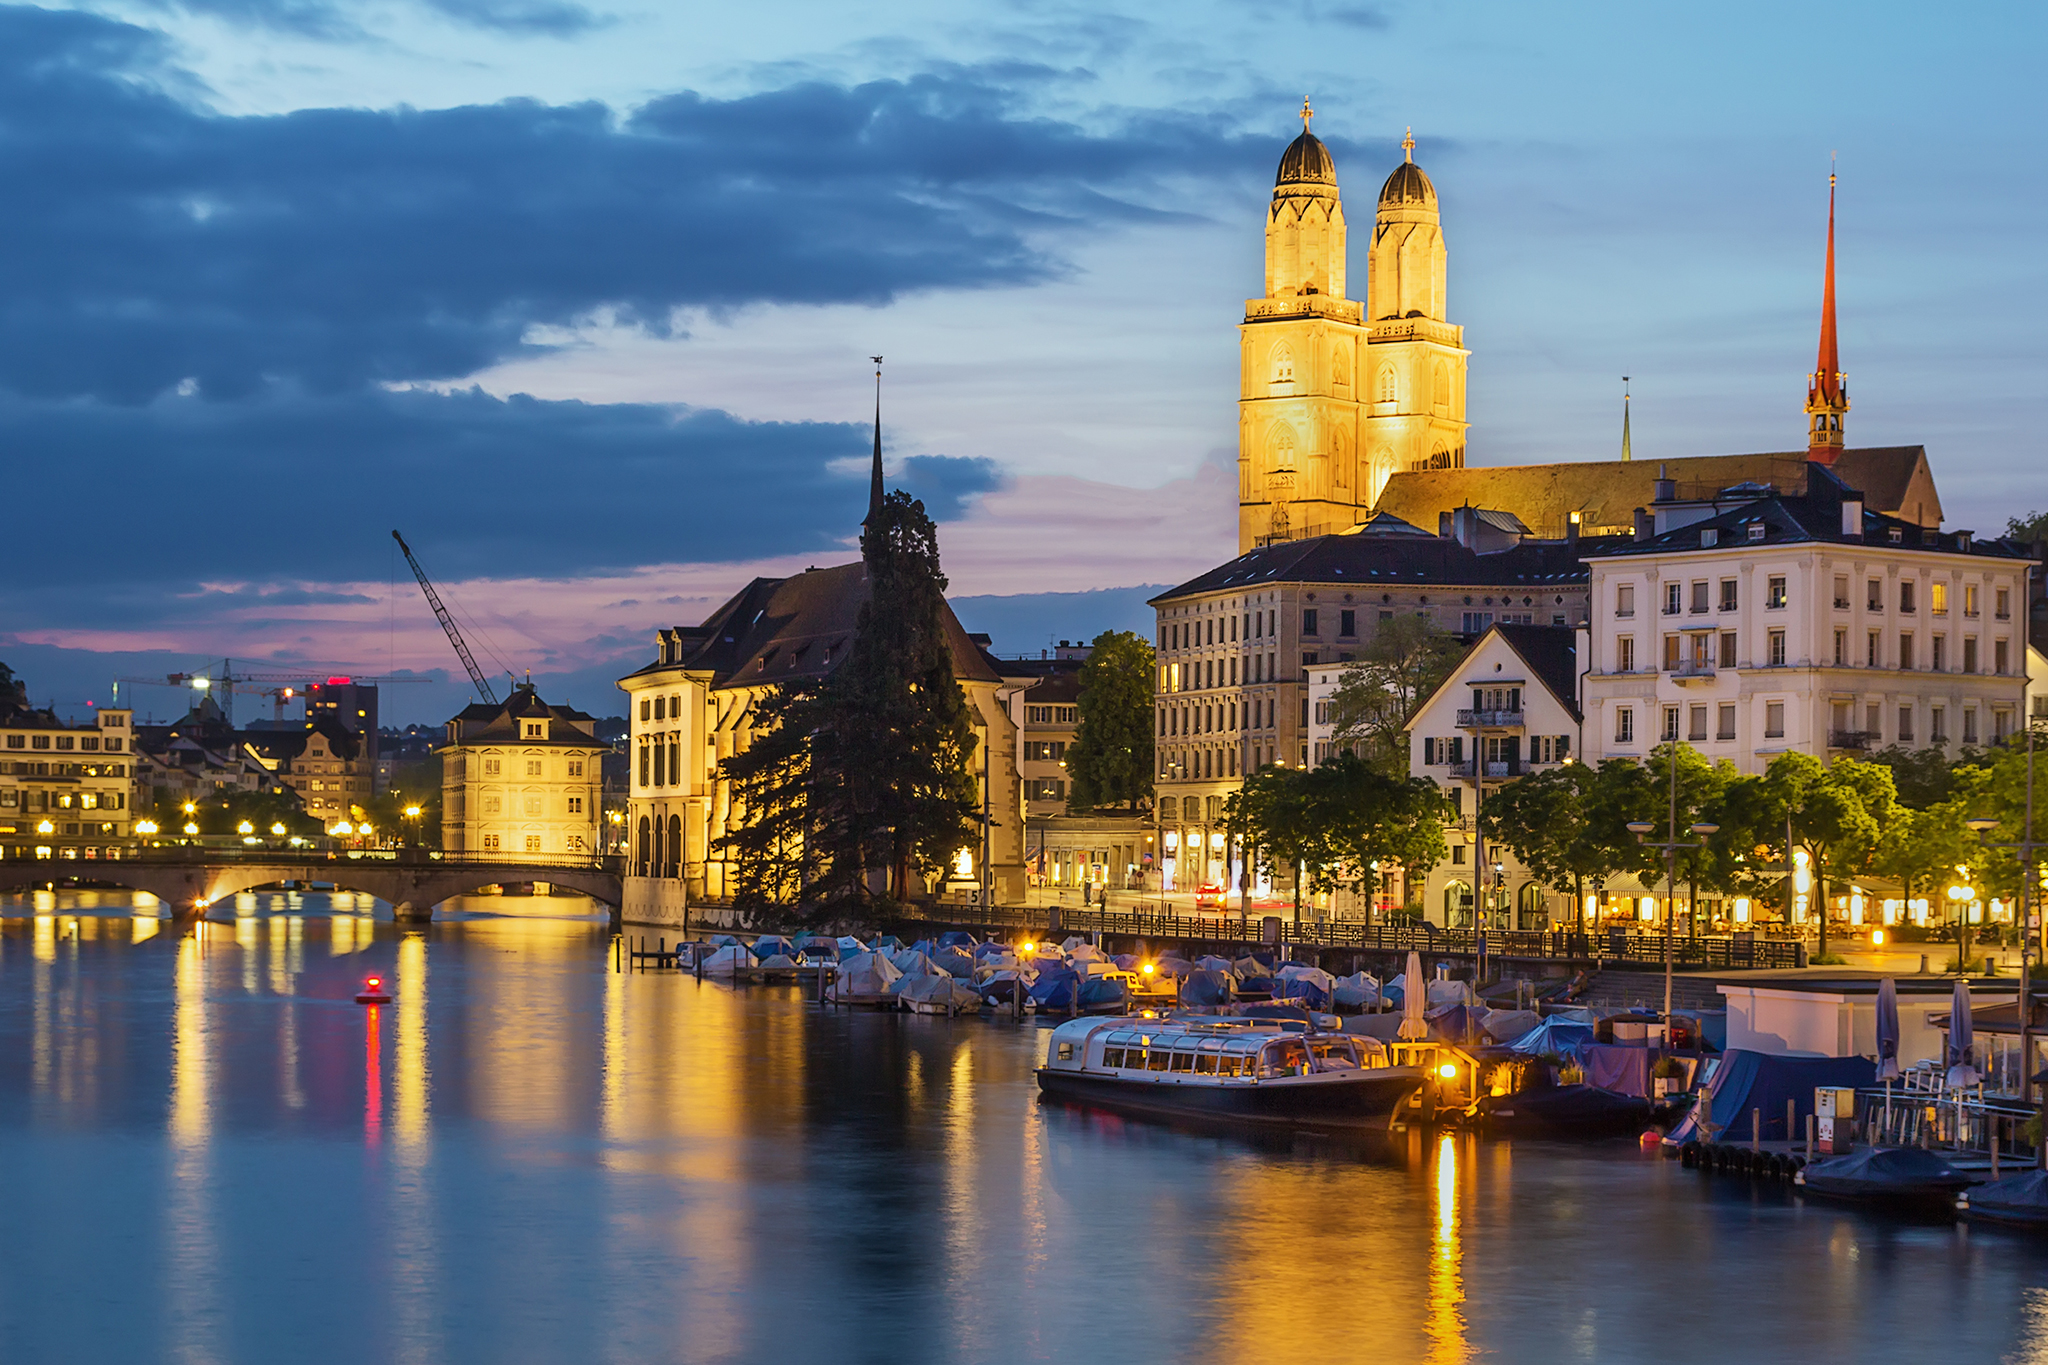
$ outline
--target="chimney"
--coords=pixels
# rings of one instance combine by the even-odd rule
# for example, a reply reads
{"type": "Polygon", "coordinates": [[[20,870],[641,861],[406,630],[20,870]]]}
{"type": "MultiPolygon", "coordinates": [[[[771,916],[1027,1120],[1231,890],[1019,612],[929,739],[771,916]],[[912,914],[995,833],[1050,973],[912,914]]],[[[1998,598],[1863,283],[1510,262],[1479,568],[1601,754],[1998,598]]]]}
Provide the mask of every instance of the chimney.
{"type": "Polygon", "coordinates": [[[1675,481],[1668,477],[1668,466],[1660,464],[1658,476],[1654,483],[1654,501],[1660,503],[1676,501],[1676,488],[1675,481]]]}
{"type": "Polygon", "coordinates": [[[1645,508],[1634,508],[1633,519],[1634,523],[1633,532],[1634,540],[1640,542],[1650,540],[1654,534],[1654,519],[1645,508]]]}

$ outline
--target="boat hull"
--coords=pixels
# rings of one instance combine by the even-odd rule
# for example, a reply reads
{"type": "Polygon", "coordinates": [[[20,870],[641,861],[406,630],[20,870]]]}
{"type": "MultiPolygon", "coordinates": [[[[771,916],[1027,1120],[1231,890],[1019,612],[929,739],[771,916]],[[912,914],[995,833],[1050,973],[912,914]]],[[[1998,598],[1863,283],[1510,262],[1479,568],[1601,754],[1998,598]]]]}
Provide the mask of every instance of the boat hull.
{"type": "Polygon", "coordinates": [[[1396,1111],[1422,1088],[1427,1078],[1421,1069],[1402,1067],[1269,1080],[1253,1085],[1205,1085],[1118,1077],[1091,1071],[1043,1068],[1038,1074],[1042,1092],[1049,1098],[1141,1117],[1196,1120],[1278,1131],[1385,1133],[1396,1111]]]}

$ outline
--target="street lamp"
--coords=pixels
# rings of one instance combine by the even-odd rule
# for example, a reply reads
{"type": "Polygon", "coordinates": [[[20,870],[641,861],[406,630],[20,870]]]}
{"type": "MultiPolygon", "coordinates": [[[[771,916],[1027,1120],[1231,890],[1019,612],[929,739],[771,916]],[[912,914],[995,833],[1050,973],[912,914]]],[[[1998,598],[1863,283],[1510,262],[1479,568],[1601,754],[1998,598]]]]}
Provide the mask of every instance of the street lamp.
{"type": "Polygon", "coordinates": [[[423,809],[417,804],[412,804],[405,807],[403,812],[406,819],[412,823],[411,846],[415,848],[419,847],[419,828],[418,823],[423,809]]]}
{"type": "Polygon", "coordinates": [[[1667,875],[1666,913],[1664,919],[1664,967],[1665,983],[1663,1017],[1666,1045],[1669,1046],[1673,985],[1672,937],[1675,914],[1675,864],[1679,850],[1702,848],[1707,838],[1719,831],[1718,823],[1696,822],[1687,827],[1699,842],[1684,842],[1677,839],[1677,787],[1678,745],[1674,742],[1667,757],[1670,769],[1668,830],[1671,834],[1662,842],[1652,842],[1648,837],[1657,827],[1650,821],[1629,822],[1627,827],[1644,846],[1664,850],[1667,875]]]}

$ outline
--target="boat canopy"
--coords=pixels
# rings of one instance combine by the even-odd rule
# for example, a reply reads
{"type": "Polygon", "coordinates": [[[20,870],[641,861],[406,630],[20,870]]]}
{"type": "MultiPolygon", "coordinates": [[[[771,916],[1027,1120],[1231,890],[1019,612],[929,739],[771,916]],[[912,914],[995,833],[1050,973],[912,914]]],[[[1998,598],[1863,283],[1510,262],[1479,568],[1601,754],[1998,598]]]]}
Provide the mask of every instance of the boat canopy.
{"type": "Polygon", "coordinates": [[[1794,1104],[1792,1138],[1804,1135],[1804,1116],[1813,1113],[1815,1088],[1864,1087],[1874,1083],[1875,1063],[1869,1058],[1786,1057],[1739,1049],[1726,1053],[1707,1086],[1704,1099],[1668,1137],[1666,1141],[1678,1145],[1690,1140],[1710,1141],[1725,1133],[1731,1140],[1749,1138],[1752,1110],[1758,1110],[1762,1138],[1784,1140],[1787,1100],[1794,1104]],[[1702,1132],[1702,1110],[1710,1107],[1713,1133],[1702,1132]]]}

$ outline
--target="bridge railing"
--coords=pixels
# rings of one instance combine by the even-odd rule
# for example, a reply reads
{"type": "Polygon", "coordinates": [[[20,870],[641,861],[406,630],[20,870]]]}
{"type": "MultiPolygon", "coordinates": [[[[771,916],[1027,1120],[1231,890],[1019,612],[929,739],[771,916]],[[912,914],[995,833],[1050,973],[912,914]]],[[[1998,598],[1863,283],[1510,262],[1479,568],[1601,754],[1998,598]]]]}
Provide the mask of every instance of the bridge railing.
{"type": "Polygon", "coordinates": [[[529,854],[510,856],[500,853],[450,853],[425,849],[385,849],[363,850],[323,849],[221,848],[192,846],[155,846],[128,850],[122,860],[181,865],[212,865],[240,863],[337,866],[371,864],[430,868],[436,866],[469,866],[533,871],[568,870],[623,873],[623,859],[620,855],[561,855],[529,854]]]}

